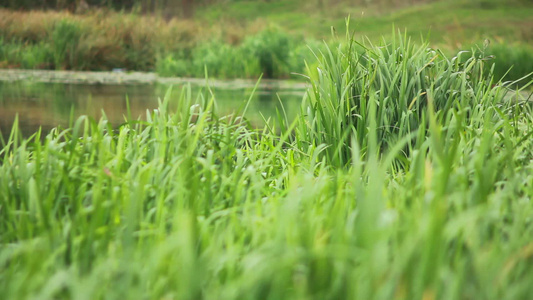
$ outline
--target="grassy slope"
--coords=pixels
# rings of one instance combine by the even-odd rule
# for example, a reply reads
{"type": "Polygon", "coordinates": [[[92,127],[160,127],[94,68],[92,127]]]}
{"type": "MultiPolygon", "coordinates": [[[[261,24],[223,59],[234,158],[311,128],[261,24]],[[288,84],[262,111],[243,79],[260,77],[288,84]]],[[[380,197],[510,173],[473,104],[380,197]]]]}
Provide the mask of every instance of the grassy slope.
{"type": "Polygon", "coordinates": [[[533,37],[533,2],[520,0],[480,0],[476,1],[462,0],[436,1],[396,7],[389,7],[385,5],[372,5],[365,7],[355,5],[347,1],[337,1],[337,4],[319,9],[315,1],[303,3],[298,0],[287,1],[239,1],[206,7],[197,11],[197,20],[213,24],[220,20],[228,23],[249,24],[259,21],[277,24],[285,31],[308,38],[331,39],[332,26],[339,35],[345,34],[345,18],[350,15],[350,29],[358,37],[365,36],[375,42],[383,37],[389,39],[393,32],[391,25],[420,41],[421,37],[450,55],[459,50],[468,50],[474,45],[482,45],[485,39],[493,43],[484,55],[494,55],[497,66],[496,72],[497,77],[502,76],[511,68],[511,72],[505,78],[509,80],[516,80],[533,71],[532,53],[533,37]]]}
{"type": "Polygon", "coordinates": [[[250,22],[257,19],[262,19],[278,24],[288,31],[316,38],[327,38],[330,34],[330,24],[340,31],[344,31],[344,17],[351,15],[353,29],[358,33],[366,35],[375,40],[383,36],[390,36],[392,23],[399,29],[407,29],[409,33],[415,36],[426,36],[431,30],[430,41],[441,44],[447,42],[453,43],[476,40],[487,38],[502,39],[513,41],[531,41],[533,37],[529,29],[533,23],[533,3],[522,1],[440,1],[392,9],[377,6],[363,7],[357,7],[344,3],[329,7],[325,10],[318,10],[316,5],[308,4],[303,5],[297,0],[264,2],[254,1],[241,1],[210,6],[197,11],[197,18],[209,22],[222,19],[238,22],[250,22]]]}

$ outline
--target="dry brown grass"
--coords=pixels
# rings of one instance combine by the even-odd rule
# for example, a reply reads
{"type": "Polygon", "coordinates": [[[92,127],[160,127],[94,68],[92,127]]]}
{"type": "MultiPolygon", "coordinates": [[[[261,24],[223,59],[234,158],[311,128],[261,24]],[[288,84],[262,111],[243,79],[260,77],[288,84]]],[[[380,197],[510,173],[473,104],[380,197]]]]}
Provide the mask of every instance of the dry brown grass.
{"type": "Polygon", "coordinates": [[[67,11],[36,11],[22,12],[0,9],[0,37],[6,42],[15,42],[32,45],[43,42],[48,43],[53,43],[51,34],[56,24],[61,21],[67,21],[78,26],[80,39],[76,49],[77,55],[76,66],[68,66],[82,70],[92,70],[107,69],[119,66],[139,70],[146,70],[153,67],[158,53],[166,53],[176,51],[191,51],[198,43],[211,39],[220,39],[232,44],[239,44],[246,35],[259,31],[264,25],[257,21],[250,26],[228,22],[221,24],[207,26],[202,23],[193,20],[177,19],[166,20],[162,17],[127,14],[103,10],[92,10],[85,14],[80,15],[71,13],[67,11]]]}
{"type": "Polygon", "coordinates": [[[17,39],[30,42],[36,42],[45,38],[46,38],[51,26],[59,20],[72,17],[73,16],[66,12],[49,12],[35,11],[25,12],[11,11],[3,9],[0,9],[0,35],[9,40],[12,39],[17,39]]]}
{"type": "Polygon", "coordinates": [[[186,48],[201,40],[219,38],[232,43],[238,42],[248,34],[257,32],[264,27],[264,22],[260,21],[247,26],[230,22],[226,22],[212,26],[186,19],[172,19],[167,21],[163,18],[154,16],[143,16],[131,14],[125,14],[101,10],[93,10],[86,14],[81,15],[73,14],[67,11],[35,11],[23,12],[0,9],[0,35],[8,40],[15,39],[34,43],[46,38],[54,25],[61,20],[66,20],[77,23],[81,26],[83,35],[88,39],[102,37],[114,42],[121,41],[135,46],[139,43],[143,44],[148,41],[153,42],[168,48],[172,48],[179,44],[186,48]]]}

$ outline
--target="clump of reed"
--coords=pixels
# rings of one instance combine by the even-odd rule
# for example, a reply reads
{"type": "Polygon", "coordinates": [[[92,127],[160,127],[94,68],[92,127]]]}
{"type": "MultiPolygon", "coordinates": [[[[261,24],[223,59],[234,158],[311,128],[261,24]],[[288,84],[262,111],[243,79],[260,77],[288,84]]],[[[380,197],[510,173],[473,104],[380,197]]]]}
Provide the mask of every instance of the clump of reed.
{"type": "MultiPolygon", "coordinates": [[[[431,124],[430,112],[434,112],[435,116],[433,121],[437,124],[456,122],[467,128],[473,120],[477,122],[485,116],[495,107],[505,111],[506,107],[500,107],[507,92],[501,88],[502,83],[494,79],[495,69],[488,54],[476,50],[460,52],[450,59],[442,51],[431,49],[427,43],[417,45],[405,36],[397,35],[394,39],[377,46],[369,42],[360,43],[355,41],[318,53],[319,61],[317,71],[309,70],[312,87],[308,92],[307,101],[302,112],[302,127],[297,131],[302,140],[312,141],[306,147],[315,147],[321,144],[332,145],[322,152],[330,163],[340,165],[350,164],[353,138],[364,151],[369,147],[368,131],[372,130],[377,133],[376,142],[379,149],[388,149],[398,143],[398,137],[404,138],[417,133],[409,138],[405,151],[411,152],[416,144],[425,139],[431,124]]],[[[462,127],[448,129],[447,135],[453,136],[462,127]]]]}

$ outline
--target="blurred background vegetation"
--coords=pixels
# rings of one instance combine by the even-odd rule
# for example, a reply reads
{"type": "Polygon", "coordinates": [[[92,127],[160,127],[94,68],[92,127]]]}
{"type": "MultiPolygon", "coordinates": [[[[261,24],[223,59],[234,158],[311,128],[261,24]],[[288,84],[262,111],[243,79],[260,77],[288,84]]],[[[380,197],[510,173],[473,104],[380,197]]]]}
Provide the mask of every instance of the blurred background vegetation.
{"type": "Polygon", "coordinates": [[[526,0],[424,0],[270,0],[252,1],[230,0],[0,0],[0,68],[91,70],[111,70],[116,68],[141,71],[154,71],[164,76],[203,77],[206,68],[211,76],[222,78],[248,77],[289,78],[292,73],[305,73],[304,60],[309,60],[313,55],[309,48],[318,52],[325,42],[331,45],[336,43],[334,35],[344,35],[346,17],[350,16],[351,30],[356,36],[365,35],[372,41],[390,37],[394,30],[404,31],[416,40],[428,39],[431,45],[450,55],[459,50],[473,49],[486,57],[498,62],[496,72],[500,77],[511,69],[506,79],[518,79],[533,70],[533,2],[526,0]],[[487,48],[482,46],[486,40],[491,42],[487,48]]]}

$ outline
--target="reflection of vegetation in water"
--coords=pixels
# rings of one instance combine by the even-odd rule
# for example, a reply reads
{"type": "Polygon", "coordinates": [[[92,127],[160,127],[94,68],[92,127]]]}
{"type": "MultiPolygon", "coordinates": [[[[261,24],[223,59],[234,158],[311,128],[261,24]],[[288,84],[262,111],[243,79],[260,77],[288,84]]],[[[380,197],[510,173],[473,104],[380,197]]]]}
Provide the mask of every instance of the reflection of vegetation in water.
{"type": "Polygon", "coordinates": [[[72,101],[72,94],[70,88],[61,84],[47,83],[18,82],[12,83],[8,83],[0,82],[0,97],[5,105],[12,105],[15,101],[17,105],[21,105],[37,108],[44,108],[52,113],[61,115],[70,113],[70,108],[77,105],[77,101],[72,101]]]}
{"type": "MultiPolygon", "coordinates": [[[[242,109],[251,96],[251,100],[245,117],[254,125],[259,125],[263,123],[263,118],[277,118],[277,110],[282,111],[283,107],[287,112],[289,119],[294,119],[299,109],[303,92],[302,90],[290,91],[292,90],[282,90],[275,88],[260,88],[254,92],[253,88],[224,89],[222,88],[208,89],[196,87],[193,91],[193,96],[199,102],[200,93],[204,99],[210,99],[212,91],[216,98],[216,107],[220,114],[232,114],[242,109]]],[[[178,99],[182,87],[174,87],[171,95],[172,99],[178,99]]],[[[158,85],[161,92],[169,87],[166,85],[158,85]]],[[[171,101],[170,106],[173,110],[177,104],[171,101]]]]}
{"type": "MultiPolygon", "coordinates": [[[[78,84],[17,82],[8,83],[0,82],[0,106],[2,110],[2,132],[7,132],[17,113],[22,124],[26,124],[23,129],[26,134],[33,133],[40,125],[48,128],[60,125],[67,125],[72,116],[88,115],[94,118],[99,118],[104,110],[109,120],[117,124],[122,123],[127,111],[127,97],[133,118],[144,117],[146,110],[157,107],[157,99],[165,96],[169,86],[164,84],[148,85],[100,85],[78,84]]],[[[268,89],[259,88],[253,96],[246,117],[254,124],[259,124],[263,121],[259,111],[267,118],[276,116],[276,110],[281,104],[277,97],[278,92],[291,120],[297,113],[302,91],[285,91],[275,88],[268,89]]],[[[228,88],[210,89],[216,93],[216,105],[221,113],[229,114],[240,108],[253,92],[251,88],[228,89],[228,88]]],[[[211,94],[209,90],[195,86],[192,90],[194,99],[198,99],[200,93],[205,98],[209,98],[211,94]]],[[[178,99],[182,91],[183,86],[173,86],[169,99],[178,99]]],[[[177,105],[176,101],[171,101],[170,108],[174,109],[177,105]]]]}

